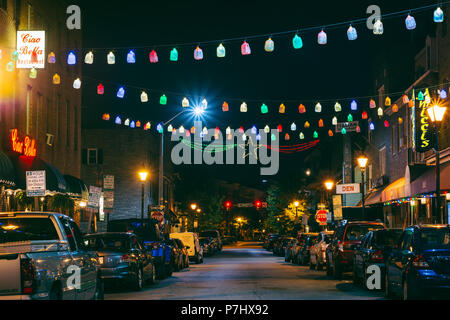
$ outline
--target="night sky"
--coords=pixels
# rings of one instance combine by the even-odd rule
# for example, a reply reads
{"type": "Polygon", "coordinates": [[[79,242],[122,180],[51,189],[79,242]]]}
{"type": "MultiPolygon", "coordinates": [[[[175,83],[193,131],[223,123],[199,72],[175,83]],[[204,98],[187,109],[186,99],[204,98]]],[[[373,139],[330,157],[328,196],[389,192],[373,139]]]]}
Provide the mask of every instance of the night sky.
{"type": "MultiPolygon", "coordinates": [[[[404,20],[407,16],[383,20],[385,31],[384,36],[376,36],[366,27],[366,23],[354,24],[358,31],[358,41],[348,41],[346,34],[348,25],[325,29],[328,35],[328,44],[322,47],[317,44],[318,29],[300,33],[304,43],[303,49],[294,50],[292,46],[293,33],[272,37],[275,43],[275,53],[264,52],[264,43],[272,33],[308,27],[326,25],[367,17],[366,10],[369,5],[376,4],[380,6],[383,14],[433,4],[435,1],[247,1],[105,1],[81,1],[83,16],[83,52],[94,50],[95,65],[83,65],[83,105],[84,127],[112,126],[101,121],[101,114],[106,113],[152,122],[154,129],[159,121],[166,121],[180,111],[182,96],[188,96],[193,101],[207,98],[209,105],[205,125],[209,128],[244,127],[248,129],[255,125],[262,129],[268,123],[274,128],[281,123],[287,131],[294,120],[299,128],[284,145],[302,143],[297,136],[305,121],[310,120],[314,127],[320,118],[331,124],[336,99],[370,96],[375,97],[374,78],[385,68],[398,68],[397,77],[391,81],[390,91],[400,91],[408,87],[414,77],[413,58],[423,45],[426,34],[433,32],[432,17],[433,9],[414,13],[418,26],[417,31],[406,31],[404,20]],[[216,58],[216,48],[223,39],[264,34],[260,39],[248,39],[253,55],[243,56],[239,53],[242,40],[223,42],[227,50],[227,58],[221,59],[216,58]],[[141,90],[129,88],[123,100],[115,98],[119,86],[133,86],[147,89],[151,102],[143,105],[139,99],[141,90]],[[179,62],[169,62],[169,53],[175,43],[196,43],[178,47],[179,62]],[[195,61],[193,55],[197,42],[206,56],[203,61],[195,61]],[[137,63],[133,65],[125,63],[128,50],[136,51],[137,63]],[[160,63],[149,64],[148,56],[152,48],[158,52],[160,63]],[[106,55],[112,50],[116,53],[116,65],[106,65],[106,55]],[[320,115],[311,112],[318,101],[322,102],[324,113],[320,115]],[[105,96],[96,96],[96,86],[101,82],[105,87],[105,96]],[[159,98],[164,92],[170,101],[167,106],[159,106],[159,98]],[[304,103],[310,112],[303,116],[298,113],[299,103],[304,103]],[[250,111],[246,114],[239,113],[241,101],[247,102],[250,111]],[[270,111],[268,115],[261,115],[261,103],[267,103],[270,111]],[[223,113],[221,109],[223,101],[230,103],[230,113],[223,113]],[[288,109],[284,116],[277,113],[282,101],[288,109]]],[[[221,167],[219,171],[217,167],[189,167],[189,170],[199,170],[199,174],[213,173],[215,176],[256,186],[261,182],[258,167],[221,167]]],[[[304,169],[303,160],[308,153],[282,156],[282,166],[279,177],[288,177],[304,169]]],[[[316,151],[324,156],[340,150],[341,137],[327,138],[326,133],[332,127],[328,125],[321,133],[322,139],[316,151]]],[[[175,127],[182,125],[189,129],[192,125],[192,119],[183,116],[173,123],[175,127]]],[[[335,157],[323,156],[318,159],[325,169],[331,167],[335,157]]],[[[340,100],[344,108],[340,121],[344,121],[350,111],[348,100],[340,100]]],[[[360,103],[368,105],[369,97],[360,103]]]]}

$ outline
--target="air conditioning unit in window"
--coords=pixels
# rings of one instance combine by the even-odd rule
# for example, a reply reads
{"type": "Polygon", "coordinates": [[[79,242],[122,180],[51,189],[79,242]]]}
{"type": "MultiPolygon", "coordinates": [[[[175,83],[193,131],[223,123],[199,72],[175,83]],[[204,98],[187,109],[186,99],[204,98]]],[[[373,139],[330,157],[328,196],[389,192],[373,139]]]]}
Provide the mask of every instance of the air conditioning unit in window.
{"type": "Polygon", "coordinates": [[[54,140],[55,136],[51,134],[47,134],[46,143],[47,145],[52,147],[54,143],[54,140]]]}

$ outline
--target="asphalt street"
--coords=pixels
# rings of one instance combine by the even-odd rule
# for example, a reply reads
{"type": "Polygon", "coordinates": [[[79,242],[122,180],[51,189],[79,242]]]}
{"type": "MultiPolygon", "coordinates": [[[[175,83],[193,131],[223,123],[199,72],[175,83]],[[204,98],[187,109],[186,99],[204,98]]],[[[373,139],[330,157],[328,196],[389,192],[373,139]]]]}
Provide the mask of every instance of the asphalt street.
{"type": "Polygon", "coordinates": [[[241,242],[234,246],[225,247],[223,251],[213,257],[205,258],[205,263],[200,265],[192,264],[189,269],[174,274],[171,278],[163,280],[152,286],[146,286],[141,292],[135,292],[117,287],[108,288],[105,295],[105,299],[110,300],[369,300],[384,299],[383,292],[372,292],[353,285],[350,274],[344,274],[343,280],[339,281],[326,276],[325,271],[319,271],[309,270],[309,267],[295,265],[285,262],[284,258],[276,257],[262,248],[258,243],[245,243],[241,242]]]}

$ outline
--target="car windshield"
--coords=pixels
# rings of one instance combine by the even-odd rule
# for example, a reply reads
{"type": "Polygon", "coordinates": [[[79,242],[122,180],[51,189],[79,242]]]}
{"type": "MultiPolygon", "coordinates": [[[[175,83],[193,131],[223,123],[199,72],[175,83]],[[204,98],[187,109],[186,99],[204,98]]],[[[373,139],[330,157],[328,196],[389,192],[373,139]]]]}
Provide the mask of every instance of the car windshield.
{"type": "Polygon", "coordinates": [[[399,239],[402,234],[402,230],[385,230],[387,231],[383,231],[375,233],[375,243],[377,247],[390,246],[394,246],[398,244],[399,239]]]}
{"type": "Polygon", "coordinates": [[[423,250],[436,249],[450,249],[450,228],[439,228],[434,229],[424,229],[420,231],[419,237],[419,241],[420,245],[423,250]]]}
{"type": "Polygon", "coordinates": [[[44,218],[0,218],[0,244],[12,242],[33,241],[60,240],[56,229],[51,219],[46,217],[44,218]]]}
{"type": "Polygon", "coordinates": [[[125,238],[121,237],[93,237],[91,238],[87,237],[85,243],[89,250],[96,251],[106,251],[121,252],[129,250],[129,240],[125,238]]]}
{"type": "Polygon", "coordinates": [[[346,231],[345,239],[343,240],[352,241],[357,241],[361,240],[363,236],[367,234],[368,232],[385,228],[381,225],[349,225],[346,231]]]}

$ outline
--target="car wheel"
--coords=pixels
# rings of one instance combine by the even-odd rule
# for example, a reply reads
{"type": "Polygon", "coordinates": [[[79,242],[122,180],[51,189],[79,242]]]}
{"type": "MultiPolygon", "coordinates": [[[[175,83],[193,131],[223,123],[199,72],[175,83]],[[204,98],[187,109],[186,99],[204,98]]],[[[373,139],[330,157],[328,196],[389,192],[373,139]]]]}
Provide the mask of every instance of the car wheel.
{"type": "Polygon", "coordinates": [[[96,289],[94,295],[92,299],[93,300],[104,300],[104,280],[99,277],[97,278],[96,289]]]}
{"type": "Polygon", "coordinates": [[[136,274],[134,281],[134,285],[133,285],[135,290],[138,291],[142,290],[143,286],[143,276],[142,269],[139,267],[136,274]]]}

